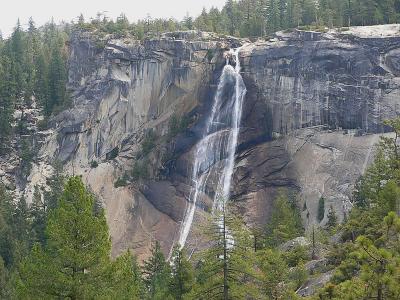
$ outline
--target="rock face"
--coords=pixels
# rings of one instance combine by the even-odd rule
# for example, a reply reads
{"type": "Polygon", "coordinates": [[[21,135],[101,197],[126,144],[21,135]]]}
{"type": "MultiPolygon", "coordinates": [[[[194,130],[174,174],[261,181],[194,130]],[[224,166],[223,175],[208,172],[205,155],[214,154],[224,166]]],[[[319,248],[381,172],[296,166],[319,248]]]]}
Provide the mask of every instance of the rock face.
{"type": "MultiPolygon", "coordinates": [[[[243,75],[248,91],[242,126],[240,153],[237,160],[238,165],[235,180],[234,198],[241,202],[250,219],[261,225],[268,219],[270,208],[265,202],[271,203],[276,191],[281,187],[289,188],[299,195],[300,207],[304,207],[303,216],[305,225],[316,223],[317,203],[320,196],[326,199],[326,212],[331,204],[341,220],[351,207],[351,194],[354,182],[364,171],[373,157],[374,146],[379,139],[376,134],[384,132],[383,120],[396,117],[399,112],[399,68],[391,61],[397,61],[396,54],[400,46],[400,37],[369,38],[331,32],[326,34],[305,32],[294,32],[289,34],[279,33],[273,41],[245,45],[242,52],[243,75]]],[[[371,30],[384,30],[383,26],[371,30]]]]}
{"type": "MultiPolygon", "coordinates": [[[[305,33],[300,32],[285,36],[274,42],[247,45],[243,51],[243,71],[250,86],[248,98],[257,98],[253,108],[261,108],[264,103],[268,104],[268,110],[263,113],[273,115],[272,121],[268,129],[277,133],[286,134],[296,129],[321,125],[325,125],[332,129],[359,129],[365,132],[375,133],[383,131],[381,120],[396,116],[396,105],[399,95],[398,65],[391,63],[397,60],[396,55],[400,41],[400,37],[386,38],[361,38],[345,35],[321,35],[311,38],[305,33]]],[[[256,123],[265,116],[260,113],[259,118],[252,118],[256,123]]]]}
{"type": "MultiPolygon", "coordinates": [[[[73,107],[59,114],[51,121],[54,131],[40,151],[40,156],[45,157],[48,163],[56,160],[62,163],[67,173],[81,175],[93,191],[104,203],[113,244],[113,254],[115,255],[128,248],[135,249],[140,256],[148,248],[154,239],[161,240],[166,252],[170,248],[179,222],[182,216],[186,201],[177,191],[170,181],[160,181],[162,165],[168,152],[191,147],[197,137],[184,137],[177,147],[169,150],[169,124],[172,116],[181,118],[188,113],[193,120],[202,118],[212,96],[212,83],[216,80],[214,72],[223,60],[220,53],[227,45],[226,41],[201,41],[202,36],[189,36],[198,39],[192,41],[180,40],[167,36],[159,40],[148,40],[143,43],[133,40],[109,40],[103,48],[90,34],[78,33],[72,36],[70,43],[69,76],[69,88],[73,101],[73,107]],[[119,177],[130,176],[136,162],[144,165],[153,181],[139,182],[116,188],[114,184],[119,177]],[[142,146],[150,131],[156,137],[145,155],[142,146]],[[94,168],[94,162],[99,166],[94,168]]],[[[33,186],[41,182],[38,172],[33,172],[28,190],[33,190],[33,186]]],[[[39,170],[37,165],[33,170],[39,170]]]]}
{"type": "MultiPolygon", "coordinates": [[[[340,219],[351,206],[351,191],[355,182],[372,160],[378,134],[385,131],[381,120],[396,116],[399,111],[398,103],[400,76],[400,37],[366,38],[331,33],[314,35],[306,32],[280,33],[271,41],[248,44],[244,41],[191,32],[166,35],[160,39],[141,42],[130,40],[110,40],[103,46],[86,34],[75,34],[70,41],[69,86],[74,104],[72,108],[61,113],[52,120],[52,132],[40,150],[40,156],[49,163],[55,159],[62,161],[67,172],[81,175],[105,206],[115,255],[129,247],[144,258],[152,240],[158,238],[167,254],[176,239],[190,192],[190,176],[194,145],[200,138],[212,101],[227,49],[245,44],[240,56],[244,81],[248,90],[243,109],[243,115],[232,188],[232,199],[245,216],[249,224],[263,226],[268,220],[274,199],[280,188],[288,190],[297,197],[306,225],[316,223],[318,199],[324,196],[327,205],[333,205],[340,219]],[[185,126],[172,135],[171,123],[186,119],[185,126]],[[126,186],[115,187],[114,182],[125,174],[128,181],[126,186]],[[130,176],[133,169],[140,173],[144,167],[147,171],[147,176],[130,176]],[[98,162],[99,166],[94,169],[92,161],[98,162]],[[149,143],[150,130],[153,138],[149,143]]],[[[198,205],[195,222],[209,210],[210,204],[206,196],[198,205]]],[[[29,188],[39,181],[39,166],[34,166],[29,188]]],[[[218,177],[218,162],[209,169],[209,176],[218,177]]],[[[195,236],[189,237],[189,245],[195,245],[195,236]]]]}

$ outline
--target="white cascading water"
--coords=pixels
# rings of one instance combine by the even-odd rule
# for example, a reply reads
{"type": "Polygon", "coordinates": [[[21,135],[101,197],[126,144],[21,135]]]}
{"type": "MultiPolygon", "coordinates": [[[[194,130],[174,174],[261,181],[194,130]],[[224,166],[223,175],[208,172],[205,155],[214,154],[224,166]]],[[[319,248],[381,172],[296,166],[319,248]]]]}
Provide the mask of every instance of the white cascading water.
{"type": "Polygon", "coordinates": [[[246,92],[246,88],[240,73],[240,65],[239,56],[240,48],[231,50],[228,57],[220,78],[210,116],[207,122],[203,137],[196,146],[195,151],[192,175],[192,188],[189,201],[186,210],[184,218],[181,225],[179,239],[179,245],[183,247],[189,234],[193,220],[198,199],[204,195],[210,174],[209,169],[218,163],[218,168],[222,170],[218,180],[214,187],[215,193],[213,197],[213,212],[221,210],[224,204],[229,198],[232,174],[233,174],[235,155],[239,133],[243,102],[246,92]],[[229,56],[235,60],[235,68],[229,64],[229,56]]]}

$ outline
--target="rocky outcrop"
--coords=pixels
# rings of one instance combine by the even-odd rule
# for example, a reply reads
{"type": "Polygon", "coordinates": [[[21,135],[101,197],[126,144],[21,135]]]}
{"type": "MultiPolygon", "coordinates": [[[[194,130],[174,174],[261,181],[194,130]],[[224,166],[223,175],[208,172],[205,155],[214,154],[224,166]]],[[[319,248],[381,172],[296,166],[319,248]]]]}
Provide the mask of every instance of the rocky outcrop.
{"type": "MultiPolygon", "coordinates": [[[[227,49],[245,44],[240,55],[243,76],[247,89],[232,187],[232,199],[251,225],[262,226],[267,222],[275,196],[281,188],[287,190],[298,199],[305,225],[316,223],[317,204],[320,197],[326,198],[326,207],[333,206],[340,219],[351,206],[351,193],[354,183],[372,160],[378,134],[385,131],[381,120],[398,115],[400,41],[398,37],[367,38],[337,33],[318,34],[301,32],[279,33],[272,41],[251,43],[231,38],[224,38],[192,32],[169,34],[157,39],[140,42],[132,40],[111,40],[99,43],[89,34],[73,34],[70,44],[69,85],[74,107],[61,113],[52,120],[52,133],[41,148],[39,156],[49,163],[55,159],[62,161],[67,172],[81,175],[105,206],[113,244],[113,256],[130,247],[143,258],[153,238],[160,240],[167,254],[177,235],[190,192],[190,176],[194,145],[200,138],[212,101],[227,49]],[[183,119],[185,126],[172,134],[170,124],[183,119]],[[127,185],[115,187],[114,182],[126,173],[127,185]],[[143,168],[148,172],[142,176],[131,176],[132,170],[143,175],[143,168]],[[150,130],[152,139],[148,140],[150,130]]],[[[200,220],[210,209],[209,197],[205,194],[199,202],[195,220],[200,220]]],[[[31,178],[30,187],[39,182],[39,166],[35,166],[31,178]]],[[[217,161],[209,170],[210,179],[217,178],[219,165],[217,161]]],[[[215,192],[211,183],[206,192],[211,195],[215,192]]],[[[189,245],[197,244],[193,234],[189,239],[189,245]]]]}
{"type": "MultiPolygon", "coordinates": [[[[399,113],[400,80],[397,66],[391,62],[397,60],[396,55],[400,46],[400,37],[394,32],[390,35],[370,37],[358,34],[331,32],[325,34],[296,31],[291,33],[278,33],[272,41],[245,45],[241,53],[244,78],[248,91],[242,124],[240,151],[237,160],[233,197],[241,204],[251,220],[259,225],[267,221],[274,195],[281,188],[289,189],[299,196],[300,207],[306,207],[302,214],[305,225],[317,223],[316,215],[318,198],[326,198],[326,211],[332,205],[341,220],[351,207],[351,195],[354,183],[373,159],[374,145],[380,140],[376,134],[387,130],[382,123],[383,120],[396,117],[399,113]]],[[[385,34],[385,27],[373,28],[371,32],[379,30],[385,34]]]]}
{"type": "MultiPolygon", "coordinates": [[[[40,151],[39,156],[46,158],[48,164],[56,160],[62,163],[66,172],[70,174],[80,174],[105,206],[115,255],[128,248],[135,249],[136,254],[143,255],[153,239],[161,240],[166,252],[171,247],[177,227],[182,216],[186,201],[183,194],[175,188],[175,182],[161,181],[163,165],[167,161],[166,157],[174,151],[184,152],[195,143],[196,137],[181,137],[179,144],[170,143],[169,125],[171,117],[187,118],[193,121],[203,119],[212,95],[212,83],[217,80],[218,65],[224,62],[222,52],[228,45],[227,41],[209,38],[204,42],[205,35],[191,36],[189,40],[182,40],[167,35],[161,39],[142,42],[131,40],[108,40],[104,46],[89,33],[75,33],[70,40],[69,88],[73,101],[73,106],[59,114],[50,121],[54,131],[40,151]],[[136,162],[147,170],[150,181],[137,180],[133,185],[130,179],[127,186],[115,187],[114,183],[119,177],[130,176],[136,162]],[[150,131],[155,138],[145,155],[142,146],[150,131]]],[[[32,192],[34,185],[43,183],[39,165],[35,165],[28,188],[32,192]]]]}

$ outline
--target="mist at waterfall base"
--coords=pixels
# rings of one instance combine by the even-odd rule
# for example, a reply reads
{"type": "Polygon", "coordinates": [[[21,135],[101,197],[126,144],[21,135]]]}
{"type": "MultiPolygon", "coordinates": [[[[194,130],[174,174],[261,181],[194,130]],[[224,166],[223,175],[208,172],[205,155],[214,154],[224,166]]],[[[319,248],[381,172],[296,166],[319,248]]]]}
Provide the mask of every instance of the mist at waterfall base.
{"type": "Polygon", "coordinates": [[[235,153],[237,145],[239,133],[243,102],[246,94],[246,88],[240,73],[240,63],[239,56],[240,48],[229,51],[218,85],[214,99],[212,109],[204,131],[203,138],[195,145],[194,159],[191,180],[191,191],[189,200],[180,229],[178,242],[181,248],[184,247],[192,225],[196,208],[196,204],[200,198],[209,196],[213,201],[212,212],[221,211],[229,197],[232,177],[235,159],[235,153]],[[220,171],[215,182],[212,182],[210,169],[216,166],[220,171]],[[213,187],[214,195],[205,195],[210,186],[213,187]],[[235,66],[230,65],[230,57],[234,60],[235,66]]]}

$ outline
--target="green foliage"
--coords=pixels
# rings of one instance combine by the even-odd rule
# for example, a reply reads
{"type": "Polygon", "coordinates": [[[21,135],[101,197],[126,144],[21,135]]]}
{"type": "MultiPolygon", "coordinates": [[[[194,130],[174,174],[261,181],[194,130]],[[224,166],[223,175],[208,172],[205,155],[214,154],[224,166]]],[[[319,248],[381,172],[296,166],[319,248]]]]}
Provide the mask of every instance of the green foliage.
{"type": "Polygon", "coordinates": [[[185,250],[180,250],[177,246],[173,252],[171,262],[172,276],[170,284],[170,293],[174,299],[179,300],[185,299],[185,296],[189,294],[193,288],[194,282],[194,271],[192,265],[188,260],[185,253],[185,250]]]}
{"type": "Polygon", "coordinates": [[[271,218],[266,228],[266,232],[265,233],[266,237],[265,241],[267,247],[276,247],[282,243],[293,238],[297,237],[301,235],[303,231],[300,214],[298,209],[294,201],[290,201],[286,194],[281,190],[278,196],[274,203],[271,218]]]}
{"type": "Polygon", "coordinates": [[[21,174],[23,178],[26,178],[30,174],[32,162],[34,157],[34,151],[32,143],[26,139],[22,139],[21,142],[20,152],[19,155],[21,159],[21,174]]]}
{"type": "Polygon", "coordinates": [[[45,230],[47,219],[47,206],[41,193],[37,185],[35,188],[31,206],[30,208],[31,226],[32,238],[33,242],[37,242],[44,246],[45,242],[45,230]]]}
{"type": "Polygon", "coordinates": [[[289,270],[287,265],[283,257],[278,251],[274,250],[267,249],[257,253],[258,259],[258,266],[261,272],[261,288],[262,286],[261,293],[269,299],[288,299],[291,292],[288,284],[289,274],[289,270]]]}
{"type": "Polygon", "coordinates": [[[288,281],[293,285],[292,289],[297,290],[307,281],[309,275],[302,261],[300,261],[295,267],[290,270],[288,281]]]}
{"type": "Polygon", "coordinates": [[[22,296],[39,296],[44,297],[55,296],[68,297],[75,299],[93,296],[102,290],[101,278],[106,266],[111,248],[107,226],[104,214],[94,215],[94,197],[86,191],[80,177],[72,177],[68,181],[60,201],[60,206],[51,212],[47,224],[47,242],[45,248],[35,245],[29,257],[20,266],[20,278],[18,289],[22,296]]]}
{"type": "Polygon", "coordinates": [[[304,30],[310,30],[322,32],[327,32],[326,27],[336,27],[360,25],[368,25],[390,23],[394,23],[398,21],[399,8],[395,1],[391,0],[373,0],[365,1],[343,0],[323,0],[319,1],[305,0],[274,0],[258,1],[244,0],[236,1],[228,0],[220,12],[218,9],[212,8],[208,12],[204,9],[201,15],[196,18],[194,22],[196,28],[205,31],[212,31],[220,33],[245,37],[254,37],[265,36],[276,31],[291,28],[299,27],[304,30]]]}
{"type": "Polygon", "coordinates": [[[222,209],[211,218],[207,227],[205,233],[208,238],[208,248],[198,255],[199,262],[196,269],[197,279],[196,285],[191,294],[191,298],[198,299],[241,299],[254,298],[258,295],[257,285],[260,281],[257,279],[256,264],[256,257],[253,248],[253,242],[250,236],[250,233],[241,220],[231,213],[227,212],[226,209],[222,209]]]}
{"type": "Polygon", "coordinates": [[[63,174],[62,164],[56,160],[53,164],[54,174],[46,179],[46,183],[49,188],[49,190],[44,191],[43,194],[44,202],[43,206],[44,206],[46,210],[51,210],[57,208],[59,205],[59,201],[62,195],[65,183],[66,178],[63,174]]]}
{"type": "Polygon", "coordinates": [[[108,160],[112,160],[116,158],[118,156],[119,152],[119,148],[118,146],[114,148],[111,151],[106,154],[106,159],[108,160]]]}
{"type": "Polygon", "coordinates": [[[0,297],[1,299],[5,299],[9,298],[8,291],[9,288],[7,283],[8,281],[8,271],[4,264],[4,262],[1,256],[0,257],[0,297]]]}
{"type": "Polygon", "coordinates": [[[135,256],[134,258],[129,251],[116,258],[116,260],[111,263],[111,267],[109,273],[109,278],[103,283],[108,285],[108,290],[107,294],[110,300],[111,299],[142,300],[145,292],[144,288],[144,284],[141,275],[140,269],[135,256]]]}
{"type": "Polygon", "coordinates": [[[90,167],[93,168],[97,168],[98,166],[98,162],[94,160],[92,160],[90,164],[90,167]]]}
{"type": "Polygon", "coordinates": [[[95,208],[95,198],[85,188],[80,177],[71,177],[65,185],[58,207],[51,211],[47,222],[46,231],[47,238],[45,245],[35,244],[30,254],[21,263],[18,269],[18,275],[15,279],[15,285],[18,298],[29,299],[40,299],[67,298],[74,299],[97,298],[140,299],[138,276],[138,268],[130,253],[122,255],[114,262],[110,262],[111,244],[104,212],[95,208]]]}
{"type": "Polygon", "coordinates": [[[190,26],[190,19],[185,19],[182,23],[172,18],[168,19],[155,18],[155,20],[149,16],[146,18],[138,21],[134,23],[130,23],[124,14],[122,14],[115,20],[109,19],[99,13],[97,17],[89,22],[85,22],[84,18],[80,15],[78,23],[74,25],[75,29],[85,31],[92,31],[98,38],[96,44],[99,48],[103,47],[104,43],[103,37],[106,35],[111,34],[116,38],[129,37],[133,37],[139,40],[149,37],[155,37],[160,36],[161,33],[188,29],[187,26],[190,26]]]}
{"type": "MultiPolygon", "coordinates": [[[[347,221],[342,227],[342,237],[344,244],[333,247],[329,258],[332,263],[337,266],[330,284],[325,287],[319,294],[320,299],[397,299],[400,295],[400,290],[397,283],[400,277],[400,220],[398,216],[399,210],[399,173],[400,167],[399,152],[397,144],[400,130],[400,119],[384,122],[395,130],[395,137],[382,137],[374,163],[367,169],[366,173],[357,184],[355,195],[357,207],[352,210],[347,221]],[[349,294],[353,298],[348,298],[349,294]]],[[[332,220],[330,227],[335,226],[336,220],[333,214],[328,213],[328,220],[330,214],[332,220]]]]}
{"type": "Polygon", "coordinates": [[[336,227],[338,222],[337,217],[332,205],[331,205],[328,211],[327,219],[328,219],[326,226],[328,229],[332,229],[336,227]]]}
{"type": "Polygon", "coordinates": [[[169,125],[169,129],[168,133],[170,138],[174,137],[185,130],[186,130],[190,123],[190,121],[189,117],[185,116],[182,116],[180,117],[175,114],[170,118],[169,125]]]}
{"type": "Polygon", "coordinates": [[[320,294],[321,299],[347,299],[347,293],[351,291],[355,299],[397,299],[400,294],[400,290],[398,284],[400,277],[400,250],[399,246],[400,220],[393,211],[384,218],[384,221],[379,225],[386,229],[375,242],[364,236],[359,236],[354,244],[350,253],[348,252],[344,255],[344,259],[338,268],[332,280],[333,284],[326,286],[320,294]],[[330,298],[326,297],[330,294],[330,298]]]}
{"type": "MultiPolygon", "coordinates": [[[[161,19],[148,17],[131,24],[123,13],[115,20],[108,19],[100,14],[90,22],[86,23],[82,17],[76,25],[75,29],[93,32],[98,38],[96,44],[101,49],[104,44],[104,36],[111,33],[115,37],[134,37],[140,40],[145,38],[158,37],[164,32],[170,32],[178,30],[190,30],[194,29],[213,32],[220,34],[244,37],[266,37],[270,34],[280,30],[285,30],[298,27],[304,30],[326,32],[327,28],[338,27],[347,30],[344,26],[367,25],[394,23],[398,22],[400,9],[394,0],[370,0],[366,1],[344,0],[323,0],[319,1],[307,0],[264,0],[260,1],[244,0],[235,1],[227,0],[222,10],[213,7],[208,10],[204,9],[195,19],[188,15],[180,22],[174,19],[161,19]]],[[[209,53],[206,58],[210,59],[209,53]]]]}
{"type": "Polygon", "coordinates": [[[156,135],[153,130],[151,130],[146,133],[141,145],[141,155],[144,156],[145,156],[151,152],[155,146],[156,138],[157,138],[156,135]]]}
{"type": "Polygon", "coordinates": [[[319,200],[318,207],[318,211],[317,218],[320,223],[323,219],[325,215],[325,200],[322,196],[319,200]]]}
{"type": "Polygon", "coordinates": [[[144,281],[145,285],[148,295],[149,299],[158,299],[160,300],[169,298],[170,293],[169,288],[169,284],[171,280],[171,269],[165,258],[163,253],[162,253],[160,244],[157,240],[153,245],[150,258],[144,262],[143,271],[144,281]]]}
{"type": "Polygon", "coordinates": [[[16,242],[12,239],[17,237],[13,236],[14,226],[13,217],[14,209],[14,204],[11,197],[7,192],[4,186],[0,183],[0,254],[3,263],[6,267],[10,267],[14,263],[16,259],[16,250],[15,252],[16,242]]]}
{"type": "Polygon", "coordinates": [[[128,181],[129,178],[128,177],[126,173],[121,177],[120,177],[114,182],[114,186],[115,188],[127,186],[129,182],[128,181]]]}
{"type": "Polygon", "coordinates": [[[309,250],[308,247],[302,246],[299,245],[281,254],[285,258],[285,260],[289,267],[295,267],[301,263],[302,262],[310,260],[309,250]]]}
{"type": "MultiPolygon", "coordinates": [[[[40,31],[36,29],[32,18],[29,22],[29,27],[27,31],[22,30],[19,20],[10,38],[4,41],[0,46],[0,141],[2,145],[9,138],[12,133],[12,129],[11,125],[13,112],[16,105],[24,105],[30,107],[34,96],[46,115],[52,114],[56,109],[60,109],[64,107],[68,104],[68,99],[66,91],[67,74],[66,63],[67,58],[65,48],[66,34],[62,29],[58,29],[54,23],[48,23],[40,31]]],[[[25,134],[26,128],[22,115],[21,121],[19,119],[18,133],[25,134]]]]}

